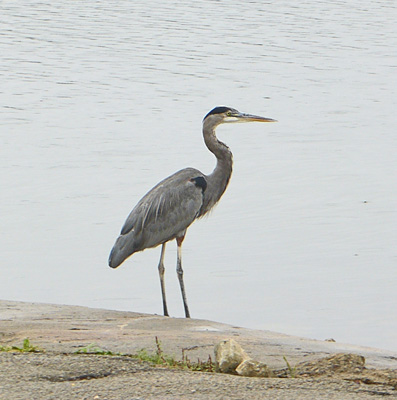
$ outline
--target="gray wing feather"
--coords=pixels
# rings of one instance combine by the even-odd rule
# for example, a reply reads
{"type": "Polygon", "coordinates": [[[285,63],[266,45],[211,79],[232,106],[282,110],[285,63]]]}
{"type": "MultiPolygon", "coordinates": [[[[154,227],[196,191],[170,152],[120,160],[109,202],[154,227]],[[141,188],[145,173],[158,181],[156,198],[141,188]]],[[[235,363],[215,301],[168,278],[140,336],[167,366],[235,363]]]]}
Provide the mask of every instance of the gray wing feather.
{"type": "Polygon", "coordinates": [[[199,170],[188,168],[178,172],[163,180],[147,193],[138,203],[129,215],[113,248],[109,260],[110,266],[116,267],[128,257],[135,252],[161,244],[174,238],[183,233],[187,228],[197,217],[203,203],[203,189],[195,184],[191,179],[204,176],[199,170]]]}

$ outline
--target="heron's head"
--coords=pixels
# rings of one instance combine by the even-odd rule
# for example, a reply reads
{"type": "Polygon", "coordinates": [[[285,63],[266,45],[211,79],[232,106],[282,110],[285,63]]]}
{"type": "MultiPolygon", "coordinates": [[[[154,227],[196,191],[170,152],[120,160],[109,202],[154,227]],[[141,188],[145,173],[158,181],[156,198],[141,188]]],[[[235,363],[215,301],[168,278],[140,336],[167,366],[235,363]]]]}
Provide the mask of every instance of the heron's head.
{"type": "Polygon", "coordinates": [[[239,112],[238,110],[228,107],[223,106],[219,106],[210,111],[203,119],[203,123],[210,123],[213,127],[223,123],[232,123],[255,122],[277,122],[276,120],[269,118],[248,114],[239,112]]]}

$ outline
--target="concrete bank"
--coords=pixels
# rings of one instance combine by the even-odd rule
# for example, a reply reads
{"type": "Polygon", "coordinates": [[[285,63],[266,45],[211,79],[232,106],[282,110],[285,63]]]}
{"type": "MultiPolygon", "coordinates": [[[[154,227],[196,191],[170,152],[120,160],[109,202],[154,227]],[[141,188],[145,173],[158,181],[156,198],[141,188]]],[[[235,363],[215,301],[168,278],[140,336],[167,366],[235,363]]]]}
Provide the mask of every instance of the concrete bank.
{"type": "Polygon", "coordinates": [[[169,399],[205,399],[308,398],[372,399],[379,397],[397,398],[397,353],[381,350],[339,343],[313,340],[266,331],[252,330],[204,320],[168,318],[160,316],[71,306],[4,301],[0,301],[0,345],[7,346],[15,345],[20,346],[25,338],[29,338],[31,343],[45,350],[42,354],[15,354],[1,351],[0,378],[0,399],[56,398],[71,399],[169,399]],[[252,378],[157,368],[129,359],[112,356],[78,356],[73,354],[78,349],[92,344],[115,353],[136,354],[140,349],[155,350],[155,336],[160,339],[164,352],[180,359],[183,348],[192,361],[213,357],[213,347],[219,340],[234,338],[250,356],[267,364],[271,369],[285,368],[284,355],[292,366],[303,361],[315,360],[337,353],[352,353],[365,356],[367,370],[387,370],[383,382],[380,373],[374,378],[335,376],[302,379],[252,378]],[[327,393],[327,397],[313,397],[313,390],[327,393]],[[396,388],[392,385],[396,371],[396,388]]]}

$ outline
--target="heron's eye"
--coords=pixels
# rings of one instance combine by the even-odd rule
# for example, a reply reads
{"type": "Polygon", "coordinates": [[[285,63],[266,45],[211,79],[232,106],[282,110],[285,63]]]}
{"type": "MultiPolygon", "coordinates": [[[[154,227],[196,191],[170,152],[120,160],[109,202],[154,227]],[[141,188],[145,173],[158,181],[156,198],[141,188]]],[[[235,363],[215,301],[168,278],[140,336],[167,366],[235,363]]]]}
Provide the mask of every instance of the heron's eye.
{"type": "Polygon", "coordinates": [[[226,114],[228,116],[232,116],[232,112],[231,111],[227,111],[226,114]]]}

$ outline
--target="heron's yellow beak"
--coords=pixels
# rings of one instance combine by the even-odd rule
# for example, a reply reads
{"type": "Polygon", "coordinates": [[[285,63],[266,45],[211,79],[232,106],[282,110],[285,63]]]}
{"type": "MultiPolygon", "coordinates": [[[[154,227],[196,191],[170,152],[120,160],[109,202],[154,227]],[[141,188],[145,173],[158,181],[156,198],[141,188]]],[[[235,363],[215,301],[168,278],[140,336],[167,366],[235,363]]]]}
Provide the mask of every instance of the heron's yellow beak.
{"type": "Polygon", "coordinates": [[[277,120],[265,117],[258,116],[250,114],[240,113],[239,114],[235,116],[239,121],[235,121],[238,122],[278,122],[277,120]]]}

